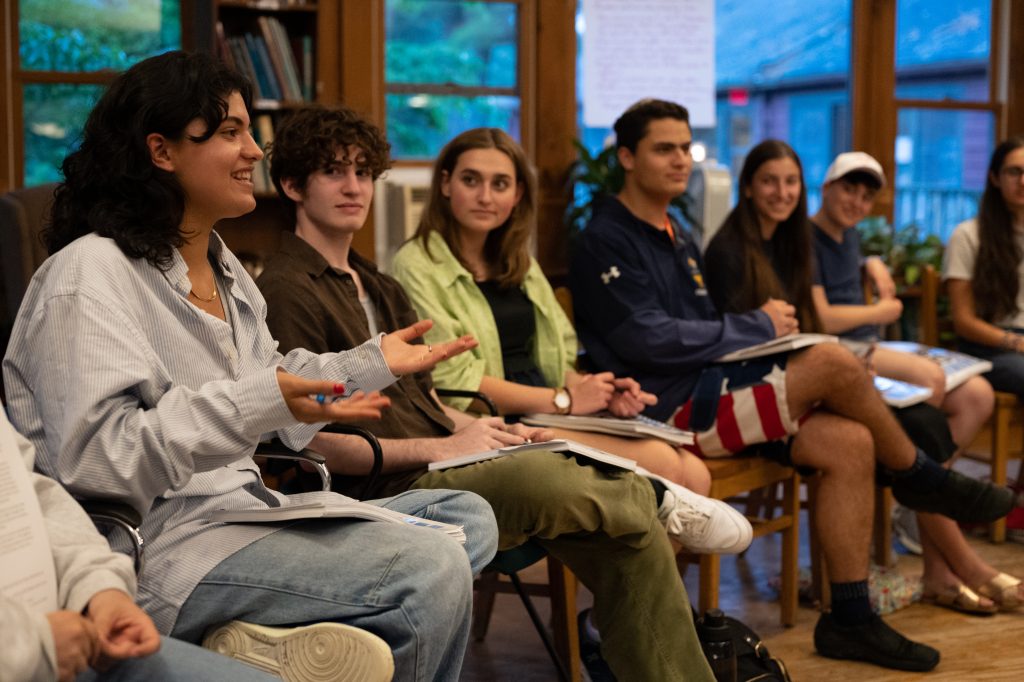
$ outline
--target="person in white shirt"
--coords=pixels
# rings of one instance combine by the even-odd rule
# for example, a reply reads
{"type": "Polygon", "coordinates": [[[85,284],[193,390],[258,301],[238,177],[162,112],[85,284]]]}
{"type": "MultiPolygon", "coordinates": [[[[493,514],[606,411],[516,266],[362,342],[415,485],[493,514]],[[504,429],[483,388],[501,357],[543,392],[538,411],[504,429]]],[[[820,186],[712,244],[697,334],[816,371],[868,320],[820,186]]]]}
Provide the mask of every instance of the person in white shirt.
{"type": "MultiPolygon", "coordinates": [[[[203,678],[227,682],[271,680],[275,678],[223,656],[177,640],[161,639],[151,619],[134,602],[136,583],[131,560],[127,556],[113,552],[82,509],[57,482],[33,471],[35,448],[12,427],[0,409],[0,472],[12,472],[21,466],[26,470],[40,511],[55,570],[58,610],[45,613],[35,610],[19,593],[0,589],[0,680],[15,682],[111,680],[137,681],[166,680],[185,682],[203,678]]],[[[6,543],[0,553],[0,563],[10,561],[15,548],[6,543]]],[[[9,491],[14,485],[7,475],[0,479],[0,485],[9,491]]],[[[22,505],[32,514],[32,503],[22,505]]]]}

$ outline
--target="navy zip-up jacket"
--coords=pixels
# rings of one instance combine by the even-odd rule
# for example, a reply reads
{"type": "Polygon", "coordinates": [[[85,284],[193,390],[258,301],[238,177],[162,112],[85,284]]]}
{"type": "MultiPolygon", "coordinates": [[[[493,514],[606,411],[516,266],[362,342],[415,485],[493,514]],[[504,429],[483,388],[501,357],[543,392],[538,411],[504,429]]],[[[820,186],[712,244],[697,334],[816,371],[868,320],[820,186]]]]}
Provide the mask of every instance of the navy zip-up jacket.
{"type": "Polygon", "coordinates": [[[593,368],[635,378],[645,390],[659,396],[658,405],[645,409],[647,415],[664,421],[689,398],[701,370],[715,358],[738,349],[771,340],[775,335],[772,322],[764,311],[718,315],[703,283],[701,251],[686,231],[676,225],[678,239],[674,244],[668,234],[636,217],[614,197],[596,207],[591,221],[578,238],[571,262],[570,275],[576,330],[593,368]]]}

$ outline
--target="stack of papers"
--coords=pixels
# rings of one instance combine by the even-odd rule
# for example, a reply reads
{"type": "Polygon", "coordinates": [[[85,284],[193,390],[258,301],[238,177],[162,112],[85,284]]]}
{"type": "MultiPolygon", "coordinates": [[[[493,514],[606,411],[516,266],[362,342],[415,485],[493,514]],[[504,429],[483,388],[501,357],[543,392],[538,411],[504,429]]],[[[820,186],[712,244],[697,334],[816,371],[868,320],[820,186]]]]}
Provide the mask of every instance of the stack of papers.
{"type": "Polygon", "coordinates": [[[821,343],[831,343],[838,342],[838,337],[826,334],[804,333],[798,333],[776,338],[766,342],[738,350],[716,358],[714,362],[733,362],[771,355],[794,350],[821,343]]]}
{"type": "Polygon", "coordinates": [[[636,471],[637,462],[570,440],[551,440],[547,441],[527,443],[453,458],[445,461],[433,462],[428,465],[428,470],[432,471],[468,465],[493,459],[536,451],[551,451],[579,457],[595,462],[630,471],[636,471]]]}
{"type": "Polygon", "coordinates": [[[874,385],[888,406],[899,408],[907,407],[921,403],[931,398],[933,391],[929,388],[897,380],[879,376],[874,376],[874,385]]]}
{"type": "Polygon", "coordinates": [[[677,446],[693,444],[694,440],[692,432],[686,431],[666,423],[642,416],[628,419],[615,417],[607,413],[603,413],[585,416],[545,414],[528,414],[520,420],[527,425],[603,433],[625,437],[641,438],[650,437],[658,438],[677,446]]]}
{"type": "Polygon", "coordinates": [[[441,531],[462,543],[467,541],[463,527],[405,514],[371,504],[340,497],[335,501],[286,505],[275,507],[247,510],[219,510],[213,514],[211,520],[219,522],[238,523],[266,523],[315,518],[346,518],[402,524],[441,531]]]}
{"type": "Polygon", "coordinates": [[[966,354],[942,348],[933,347],[913,342],[893,341],[880,342],[879,346],[893,351],[924,356],[940,364],[946,375],[946,392],[950,391],[972,377],[992,370],[992,363],[966,354]]]}

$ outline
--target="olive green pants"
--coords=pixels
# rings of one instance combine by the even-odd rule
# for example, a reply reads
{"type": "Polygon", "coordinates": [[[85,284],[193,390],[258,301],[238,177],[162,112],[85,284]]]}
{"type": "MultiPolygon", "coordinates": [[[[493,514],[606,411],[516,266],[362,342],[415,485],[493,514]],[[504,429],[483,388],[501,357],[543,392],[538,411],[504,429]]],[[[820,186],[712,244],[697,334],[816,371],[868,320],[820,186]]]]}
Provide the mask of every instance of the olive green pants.
{"type": "Polygon", "coordinates": [[[710,681],[714,680],[698,643],[686,591],[677,571],[673,550],[657,517],[654,491],[647,480],[628,471],[600,469],[580,463],[574,458],[551,452],[533,452],[425,474],[414,483],[413,488],[471,490],[492,504],[499,530],[499,549],[510,549],[532,539],[565,564],[594,595],[594,617],[602,638],[602,654],[618,680],[659,681],[663,680],[710,681]]]}

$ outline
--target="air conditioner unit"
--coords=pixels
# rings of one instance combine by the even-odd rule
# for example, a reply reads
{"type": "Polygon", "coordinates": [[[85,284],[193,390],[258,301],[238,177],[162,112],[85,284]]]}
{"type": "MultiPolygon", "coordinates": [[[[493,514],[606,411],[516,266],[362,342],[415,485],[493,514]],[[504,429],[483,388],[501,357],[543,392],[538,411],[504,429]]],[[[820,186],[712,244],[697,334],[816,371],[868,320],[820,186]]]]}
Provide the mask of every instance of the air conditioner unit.
{"type": "Polygon", "coordinates": [[[710,160],[696,165],[691,176],[687,193],[696,198],[695,207],[695,218],[700,229],[702,238],[702,251],[706,248],[712,238],[724,221],[731,209],[732,196],[732,179],[727,169],[710,160]]]}
{"type": "Polygon", "coordinates": [[[377,266],[386,272],[394,254],[401,245],[413,235],[418,226],[420,217],[429,197],[429,176],[422,182],[416,179],[400,182],[389,179],[380,182],[376,190],[377,196],[383,199],[376,205],[384,210],[375,215],[376,225],[375,246],[377,266]]]}

